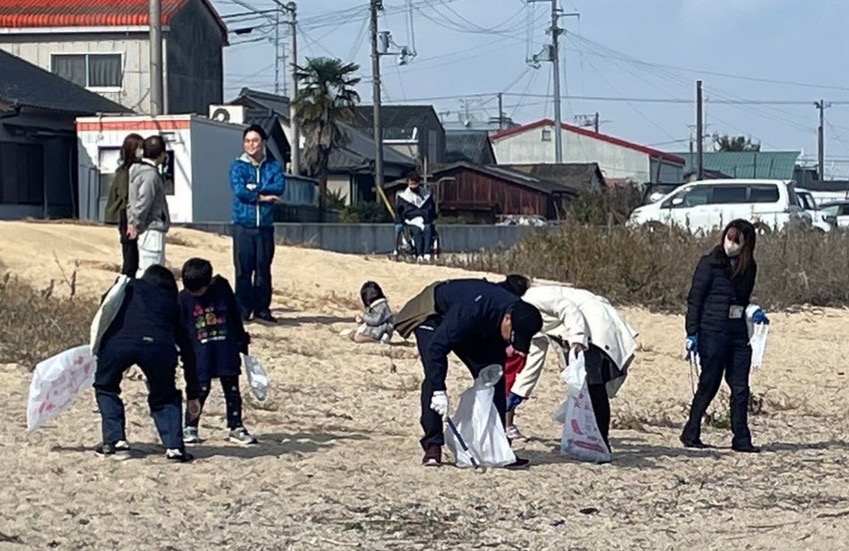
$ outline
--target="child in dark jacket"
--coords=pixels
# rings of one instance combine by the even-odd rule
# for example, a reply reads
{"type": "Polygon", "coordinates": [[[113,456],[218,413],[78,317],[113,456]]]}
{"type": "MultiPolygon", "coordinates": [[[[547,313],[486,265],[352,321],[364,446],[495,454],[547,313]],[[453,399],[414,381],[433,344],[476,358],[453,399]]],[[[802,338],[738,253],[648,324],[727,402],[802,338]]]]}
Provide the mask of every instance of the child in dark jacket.
{"type": "Polygon", "coordinates": [[[394,317],[382,288],[375,281],[367,281],[361,287],[360,294],[364,309],[364,313],[355,315],[355,321],[361,324],[356,331],[348,333],[352,341],[359,343],[370,343],[381,342],[386,343],[391,339],[394,329],[394,317]]]}
{"type": "MultiPolygon", "coordinates": [[[[220,275],[213,276],[213,267],[206,259],[192,258],[185,263],[182,269],[183,290],[179,298],[182,323],[189,334],[197,361],[199,396],[201,410],[209,394],[212,379],[219,379],[225,397],[227,420],[230,441],[244,445],[257,444],[256,440],[242,425],[242,399],[239,388],[239,376],[241,372],[241,354],[247,354],[250,339],[245,330],[235,295],[228,281],[220,275]]],[[[198,432],[199,416],[193,418],[187,416],[183,437],[186,443],[200,443],[198,432]]]]}
{"type": "Polygon", "coordinates": [[[138,365],[146,377],[149,393],[148,401],[151,413],[163,444],[166,449],[166,459],[183,463],[194,458],[185,452],[181,429],[181,395],[175,384],[176,369],[178,361],[178,346],[185,372],[186,392],[188,401],[187,416],[199,415],[198,384],[192,347],[180,319],[177,300],[178,292],[175,278],[169,270],[159,265],[153,265],[146,270],[140,279],[128,282],[120,308],[103,335],[98,351],[94,385],[96,399],[102,422],[103,443],[96,448],[98,455],[125,458],[131,452],[126,440],[126,425],[124,405],[120,397],[123,374],[134,365],[138,365]]]}

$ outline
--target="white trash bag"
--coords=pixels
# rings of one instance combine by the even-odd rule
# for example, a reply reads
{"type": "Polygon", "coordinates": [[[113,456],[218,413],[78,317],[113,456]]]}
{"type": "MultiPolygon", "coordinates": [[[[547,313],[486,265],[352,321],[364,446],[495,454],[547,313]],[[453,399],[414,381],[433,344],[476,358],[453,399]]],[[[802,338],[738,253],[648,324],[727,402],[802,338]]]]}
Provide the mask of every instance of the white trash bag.
{"type": "MultiPolygon", "coordinates": [[[[567,385],[567,397],[554,414],[554,419],[564,425],[562,434],[560,447],[561,453],[570,455],[579,460],[593,462],[610,462],[612,456],[599,431],[586,382],[586,371],[584,353],[580,352],[572,358],[561,374],[561,378],[567,385]]],[[[565,361],[565,355],[560,347],[556,347],[561,358],[565,361]]]]}
{"type": "Polygon", "coordinates": [[[763,365],[763,361],[769,328],[769,324],[754,324],[754,325],[750,339],[750,344],[752,353],[751,368],[757,368],[763,365]]]}
{"type": "Polygon", "coordinates": [[[242,359],[250,389],[251,394],[258,400],[262,401],[266,399],[269,385],[269,379],[267,374],[257,360],[253,356],[242,354],[242,359]]]}
{"type": "Polygon", "coordinates": [[[60,353],[39,363],[34,370],[30,388],[27,409],[27,432],[31,433],[69,408],[81,393],[93,385],[96,368],[96,359],[91,353],[90,345],[83,345],[60,353]]]}
{"type": "MultiPolygon", "coordinates": [[[[463,392],[456,410],[451,420],[480,467],[501,467],[514,463],[516,458],[507,439],[506,434],[497,410],[493,402],[495,390],[494,385],[501,376],[492,381],[481,373],[473,385],[463,392]]],[[[456,459],[456,465],[461,468],[474,467],[472,460],[457,440],[452,430],[447,430],[445,442],[456,459]]],[[[484,370],[491,369],[492,365],[484,370]]]]}

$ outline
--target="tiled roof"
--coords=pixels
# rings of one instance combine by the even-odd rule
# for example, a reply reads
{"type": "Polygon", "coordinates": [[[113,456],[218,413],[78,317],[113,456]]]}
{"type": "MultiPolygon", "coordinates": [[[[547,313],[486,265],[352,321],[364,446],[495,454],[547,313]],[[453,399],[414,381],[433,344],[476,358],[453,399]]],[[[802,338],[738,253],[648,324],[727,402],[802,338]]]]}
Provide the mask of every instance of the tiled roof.
{"type": "MultiPolygon", "coordinates": [[[[685,160],[679,156],[597,132],[565,123],[561,123],[561,127],[565,130],[612,144],[644,153],[651,157],[665,160],[680,165],[685,165],[685,160]]],[[[524,125],[504,130],[496,133],[491,136],[493,143],[513,135],[524,133],[528,131],[548,126],[554,126],[554,121],[550,119],[543,119],[538,121],[524,125]]]]}
{"type": "MultiPolygon", "coordinates": [[[[149,0],[0,0],[0,28],[74,27],[109,26],[147,26],[149,19],[149,0]]],[[[167,26],[172,19],[190,0],[161,0],[162,24],[167,26]]],[[[209,0],[199,0],[214,17],[226,40],[227,32],[226,26],[209,0]]]]}
{"type": "MultiPolygon", "coordinates": [[[[727,152],[705,151],[703,155],[705,169],[720,172],[734,178],[752,178],[789,180],[794,178],[795,165],[800,155],[800,151],[765,151],[727,152]]],[[[674,154],[683,158],[686,162],[685,173],[696,169],[696,153],[683,152],[674,154]]]]}
{"type": "Polygon", "coordinates": [[[458,132],[452,131],[446,133],[444,163],[450,163],[464,161],[485,165],[490,164],[495,164],[495,156],[487,132],[483,131],[472,131],[458,132]]]}
{"type": "Polygon", "coordinates": [[[563,163],[559,164],[543,163],[536,164],[521,164],[505,165],[510,169],[522,172],[543,180],[560,183],[579,190],[591,190],[594,175],[601,185],[606,185],[598,163],[563,163]]]}
{"type": "MultiPolygon", "coordinates": [[[[384,140],[401,139],[410,139],[414,128],[421,129],[435,124],[442,125],[432,105],[382,105],[380,112],[384,140]]],[[[359,105],[356,109],[356,115],[352,125],[373,136],[373,105],[359,105]]]]}
{"type": "Polygon", "coordinates": [[[103,113],[129,113],[131,110],[102,96],[89,91],[67,80],[4,51],[0,51],[0,100],[7,104],[44,110],[65,112],[79,116],[103,113]]]}

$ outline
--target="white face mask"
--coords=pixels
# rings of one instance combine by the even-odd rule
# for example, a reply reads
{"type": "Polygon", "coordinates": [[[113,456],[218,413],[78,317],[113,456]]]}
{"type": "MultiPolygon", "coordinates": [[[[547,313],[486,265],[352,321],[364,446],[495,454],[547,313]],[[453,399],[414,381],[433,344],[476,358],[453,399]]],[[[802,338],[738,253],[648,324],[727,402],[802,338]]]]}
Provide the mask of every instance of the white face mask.
{"type": "Polygon", "coordinates": [[[724,250],[727,256],[732,258],[736,257],[740,254],[743,245],[740,243],[736,243],[730,239],[726,237],[724,244],[724,250]]]}

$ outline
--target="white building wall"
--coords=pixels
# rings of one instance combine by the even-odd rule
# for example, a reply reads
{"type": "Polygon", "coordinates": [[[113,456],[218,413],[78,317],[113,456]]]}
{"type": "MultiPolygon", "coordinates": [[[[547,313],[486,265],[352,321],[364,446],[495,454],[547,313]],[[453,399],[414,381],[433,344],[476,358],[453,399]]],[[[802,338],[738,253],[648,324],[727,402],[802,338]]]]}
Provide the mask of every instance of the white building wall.
{"type": "MultiPolygon", "coordinates": [[[[580,163],[597,162],[605,178],[623,179],[629,178],[642,182],[651,181],[649,156],[645,153],[563,129],[563,163],[580,163]]],[[[554,125],[546,127],[533,128],[522,133],[510,135],[492,142],[498,164],[555,163],[554,125]],[[550,139],[544,140],[544,136],[550,139]]]]}
{"type": "Polygon", "coordinates": [[[36,35],[16,35],[12,34],[0,35],[0,49],[6,51],[46,70],[51,72],[51,53],[121,53],[124,74],[121,91],[93,89],[91,90],[131,109],[146,113],[150,113],[149,90],[150,86],[149,69],[149,53],[147,37],[141,38],[135,33],[100,35],[78,35],[61,33],[36,35]]]}

